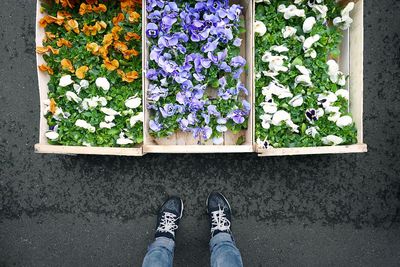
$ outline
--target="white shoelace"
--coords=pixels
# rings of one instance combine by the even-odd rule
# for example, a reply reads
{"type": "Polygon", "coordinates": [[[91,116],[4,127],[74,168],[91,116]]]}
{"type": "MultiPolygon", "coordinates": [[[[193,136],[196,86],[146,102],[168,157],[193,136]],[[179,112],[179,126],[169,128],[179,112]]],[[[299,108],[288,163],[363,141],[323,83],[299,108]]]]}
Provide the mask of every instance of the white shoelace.
{"type": "Polygon", "coordinates": [[[157,231],[162,232],[166,232],[171,233],[174,237],[175,235],[175,231],[178,227],[176,223],[177,219],[177,217],[175,214],[168,212],[164,212],[163,216],[162,216],[160,224],[157,229],[157,231]]]}
{"type": "Polygon", "coordinates": [[[212,219],[211,224],[212,222],[211,233],[213,234],[215,230],[224,231],[230,230],[230,225],[231,225],[230,221],[226,218],[226,214],[224,213],[224,209],[221,209],[220,205],[219,207],[220,208],[216,211],[211,212],[212,216],[212,219]]]}

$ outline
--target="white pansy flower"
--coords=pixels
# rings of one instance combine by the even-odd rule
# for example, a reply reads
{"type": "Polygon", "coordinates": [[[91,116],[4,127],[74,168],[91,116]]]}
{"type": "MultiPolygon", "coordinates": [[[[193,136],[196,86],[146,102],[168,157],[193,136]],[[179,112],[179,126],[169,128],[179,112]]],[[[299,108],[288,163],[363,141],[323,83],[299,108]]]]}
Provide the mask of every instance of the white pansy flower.
{"type": "Polygon", "coordinates": [[[328,8],[327,6],[323,5],[313,4],[309,4],[309,6],[311,6],[313,10],[313,11],[317,13],[317,19],[321,19],[321,18],[325,20],[326,16],[327,16],[328,8]]]}
{"type": "Polygon", "coordinates": [[[102,112],[106,114],[106,115],[113,116],[120,115],[120,112],[118,112],[111,108],[102,107],[100,110],[102,112]]]}
{"type": "Polygon", "coordinates": [[[295,79],[295,86],[298,86],[296,85],[301,84],[308,87],[312,87],[313,85],[313,84],[309,75],[307,75],[301,74],[303,75],[298,75],[295,79]]]}
{"type": "Polygon", "coordinates": [[[340,89],[335,92],[336,96],[339,96],[345,98],[347,100],[349,100],[349,91],[344,89],[340,89]]]}
{"type": "Polygon", "coordinates": [[[263,36],[266,33],[267,29],[265,25],[262,21],[255,21],[254,24],[254,32],[259,34],[259,36],[263,36]]]}
{"type": "Polygon", "coordinates": [[[144,113],[142,112],[140,112],[136,115],[131,117],[130,120],[130,126],[133,127],[134,127],[134,126],[138,121],[142,121],[143,123],[144,117],[144,113]]]}
{"type": "Polygon", "coordinates": [[[96,83],[95,81],[97,87],[102,89],[106,91],[108,91],[110,89],[110,85],[109,81],[105,78],[104,77],[100,77],[96,79],[96,83]]]}
{"type": "Polygon", "coordinates": [[[291,105],[293,107],[298,107],[302,105],[304,100],[303,101],[303,96],[300,94],[295,96],[289,101],[289,105],[291,105]]]}
{"type": "Polygon", "coordinates": [[[266,149],[273,148],[273,147],[267,139],[266,138],[263,142],[261,139],[257,138],[256,142],[258,146],[258,147],[266,149]]]}
{"type": "Polygon", "coordinates": [[[268,71],[262,71],[263,75],[267,77],[271,77],[272,78],[280,74],[278,72],[268,71]]]}
{"type": "Polygon", "coordinates": [[[94,108],[98,106],[98,105],[105,106],[107,105],[107,100],[103,97],[93,96],[95,97],[90,98],[86,98],[82,100],[81,106],[83,110],[87,110],[90,108],[94,108]]]}
{"type": "Polygon", "coordinates": [[[295,4],[300,4],[305,0],[295,0],[294,3],[295,4]]]}
{"type": "Polygon", "coordinates": [[[339,85],[344,86],[346,82],[346,78],[344,74],[340,71],[339,70],[339,66],[336,61],[331,59],[327,62],[328,68],[328,74],[330,78],[330,79],[333,83],[337,83],[339,85]]]}
{"type": "Polygon", "coordinates": [[[79,94],[81,90],[81,86],[78,84],[73,84],[73,88],[77,94],[79,94]]]}
{"type": "Polygon", "coordinates": [[[271,81],[267,87],[263,87],[262,89],[262,93],[265,97],[266,95],[266,99],[271,99],[272,97],[272,95],[276,95],[280,99],[286,98],[293,97],[293,94],[291,93],[289,88],[284,86],[278,82],[276,81],[271,81]]]}
{"type": "Polygon", "coordinates": [[[264,114],[259,117],[261,119],[262,123],[261,123],[263,128],[265,129],[269,129],[270,128],[270,124],[272,121],[272,115],[268,114],[264,114]]]}
{"type": "Polygon", "coordinates": [[[68,86],[74,83],[75,82],[71,79],[71,75],[64,75],[66,76],[62,76],[59,83],[59,86],[64,87],[68,86]]]}
{"type": "Polygon", "coordinates": [[[87,89],[89,86],[89,81],[85,80],[81,80],[80,83],[80,87],[84,89],[87,89]]]}
{"type": "Polygon", "coordinates": [[[224,139],[221,135],[220,137],[213,137],[212,140],[213,144],[218,145],[224,144],[223,143],[224,139]]]}
{"type": "Polygon", "coordinates": [[[304,40],[303,47],[303,48],[305,51],[311,48],[315,42],[319,41],[320,39],[320,35],[318,34],[311,36],[304,40]]]}
{"type": "Polygon", "coordinates": [[[73,101],[77,103],[79,103],[83,100],[81,98],[77,96],[74,92],[70,91],[67,91],[66,93],[66,97],[68,100],[69,101],[73,101]]]}
{"type": "Polygon", "coordinates": [[[317,99],[319,104],[326,108],[330,106],[335,102],[337,101],[337,95],[331,92],[327,92],[325,93],[319,94],[317,99]]]}
{"type": "Polygon", "coordinates": [[[284,66],[284,60],[288,59],[287,58],[286,56],[275,56],[270,53],[268,51],[264,53],[261,60],[264,62],[268,62],[270,64],[268,65],[270,70],[275,73],[283,72],[287,72],[288,71],[288,67],[284,66]]]}
{"type": "Polygon", "coordinates": [[[307,49],[309,50],[305,51],[305,57],[311,57],[309,58],[315,59],[317,57],[317,53],[316,50],[311,48],[312,49],[307,49]]]}
{"type": "Polygon", "coordinates": [[[261,77],[261,73],[260,72],[256,72],[255,75],[256,80],[260,79],[261,77]]]}
{"type": "Polygon", "coordinates": [[[263,108],[264,112],[267,113],[272,114],[276,112],[278,108],[277,109],[277,104],[272,101],[274,100],[270,99],[269,101],[263,102],[260,104],[263,108]]]}
{"type": "Polygon", "coordinates": [[[287,20],[295,16],[300,17],[305,17],[305,12],[303,9],[299,9],[294,5],[290,5],[287,7],[283,4],[282,4],[278,6],[278,12],[283,13],[284,13],[284,18],[287,20]]]}
{"type": "Polygon", "coordinates": [[[132,144],[133,142],[133,141],[125,136],[125,133],[121,132],[118,139],[117,139],[116,143],[119,145],[123,145],[132,144]]]}
{"type": "Polygon", "coordinates": [[[301,74],[305,75],[309,75],[307,76],[311,75],[311,71],[307,68],[301,65],[296,65],[295,67],[299,70],[301,74]]]}
{"type": "Polygon", "coordinates": [[[125,105],[127,108],[134,109],[140,106],[142,102],[141,98],[135,97],[137,96],[131,96],[133,97],[130,97],[125,101],[125,105]]]}
{"type": "Polygon", "coordinates": [[[309,17],[304,21],[303,26],[303,31],[304,33],[308,33],[312,31],[313,26],[315,25],[316,21],[315,17],[309,17]]]}
{"type": "Polygon", "coordinates": [[[323,144],[328,145],[337,145],[341,144],[344,140],[342,138],[335,135],[329,135],[325,137],[324,137],[321,139],[323,143],[323,144]]]}
{"type": "Polygon", "coordinates": [[[283,29],[282,30],[283,38],[286,38],[284,39],[294,36],[296,34],[297,30],[296,28],[288,26],[287,26],[283,29]]]}
{"type": "Polygon", "coordinates": [[[106,123],[107,122],[112,122],[115,118],[115,116],[110,115],[106,115],[104,119],[106,123]]]}
{"type": "Polygon", "coordinates": [[[282,45],[278,46],[275,45],[271,47],[270,50],[280,53],[281,53],[289,51],[289,50],[286,46],[282,45]]]}
{"type": "Polygon", "coordinates": [[[110,129],[115,126],[115,123],[111,122],[107,123],[108,122],[101,122],[99,126],[101,127],[99,128],[103,128],[110,129]]]}
{"type": "Polygon", "coordinates": [[[344,116],[343,116],[337,119],[336,124],[337,126],[341,128],[347,126],[351,125],[353,121],[351,117],[347,115],[346,115],[344,116]]]}
{"type": "Polygon", "coordinates": [[[329,121],[335,122],[340,118],[341,114],[339,110],[340,110],[340,107],[334,106],[329,106],[325,108],[325,111],[327,114],[331,114],[328,118],[329,121]]]}
{"type": "Polygon", "coordinates": [[[315,137],[318,133],[319,128],[318,126],[315,126],[307,128],[305,132],[307,135],[311,135],[314,139],[315,137]]]}
{"type": "Polygon", "coordinates": [[[82,145],[87,147],[91,147],[91,144],[88,142],[84,141],[83,140],[82,145]]]}
{"type": "Polygon", "coordinates": [[[289,113],[283,110],[279,110],[273,115],[271,123],[276,126],[280,125],[283,122],[295,132],[298,132],[298,125],[294,124],[289,113]]]}
{"type": "Polygon", "coordinates": [[[352,17],[351,19],[349,14],[354,8],[354,2],[349,2],[347,6],[341,11],[341,17],[338,17],[334,18],[333,23],[336,27],[337,26],[343,30],[347,30],[350,26],[353,21],[352,17]]]}
{"type": "Polygon", "coordinates": [[[59,135],[57,132],[53,131],[47,131],[45,134],[46,137],[50,140],[54,140],[58,139],[59,135]]]}
{"type": "Polygon", "coordinates": [[[68,112],[64,112],[61,107],[57,107],[54,114],[53,113],[53,118],[58,121],[59,121],[63,118],[65,119],[69,118],[70,114],[68,112]]]}
{"type": "Polygon", "coordinates": [[[75,126],[86,129],[87,130],[92,133],[96,131],[95,127],[90,124],[84,120],[79,119],[75,122],[75,126]]]}
{"type": "Polygon", "coordinates": [[[287,122],[286,121],[291,119],[291,117],[289,113],[283,110],[279,110],[273,115],[272,120],[271,122],[276,126],[280,125],[282,121],[283,122],[287,122]]]}

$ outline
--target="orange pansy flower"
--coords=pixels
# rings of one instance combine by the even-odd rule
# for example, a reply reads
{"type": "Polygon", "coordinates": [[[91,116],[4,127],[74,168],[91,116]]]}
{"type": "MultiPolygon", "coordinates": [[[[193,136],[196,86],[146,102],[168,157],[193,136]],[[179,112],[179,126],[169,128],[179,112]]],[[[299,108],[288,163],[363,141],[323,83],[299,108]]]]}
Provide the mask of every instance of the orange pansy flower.
{"type": "Polygon", "coordinates": [[[111,61],[109,60],[111,59],[107,58],[103,60],[103,64],[104,63],[106,68],[108,69],[106,70],[113,71],[119,67],[119,63],[118,60],[115,59],[111,61]]]}
{"type": "Polygon", "coordinates": [[[57,49],[55,49],[50,46],[45,46],[47,47],[38,47],[36,48],[36,52],[39,54],[43,54],[51,51],[52,53],[56,55],[59,54],[59,50],[57,49]]]}
{"type": "Polygon", "coordinates": [[[130,83],[139,78],[138,72],[137,71],[133,71],[126,73],[125,74],[122,70],[118,69],[120,70],[117,70],[117,73],[121,76],[122,80],[127,82],[130,83]]]}
{"type": "Polygon", "coordinates": [[[96,7],[97,6],[93,7],[93,11],[97,13],[104,12],[108,11],[107,10],[107,8],[104,4],[100,4],[96,7]]]}
{"type": "Polygon", "coordinates": [[[125,37],[125,38],[126,41],[130,41],[131,39],[140,40],[141,38],[141,36],[136,33],[132,32],[128,32],[125,37]]]}
{"type": "Polygon", "coordinates": [[[87,13],[93,12],[91,11],[93,10],[91,5],[89,3],[89,5],[85,3],[81,3],[79,10],[79,14],[82,16],[86,14],[87,13]]]}
{"type": "Polygon", "coordinates": [[[86,74],[89,69],[87,66],[82,66],[78,68],[75,73],[78,78],[80,79],[84,79],[86,74]]]}
{"type": "Polygon", "coordinates": [[[57,18],[53,16],[46,15],[46,16],[41,19],[40,18],[39,25],[44,28],[49,24],[55,23],[59,25],[62,25],[64,21],[64,19],[62,18],[57,18]]]}
{"type": "Polygon", "coordinates": [[[117,16],[112,19],[113,24],[116,26],[122,21],[126,18],[125,17],[123,13],[119,13],[117,16]]]}
{"type": "Polygon", "coordinates": [[[72,15],[68,12],[64,10],[61,11],[61,10],[57,12],[57,18],[60,19],[68,19],[72,18],[72,15]]]}
{"type": "Polygon", "coordinates": [[[119,51],[122,52],[123,52],[127,50],[128,50],[128,46],[124,43],[119,41],[115,41],[114,44],[114,48],[119,51]]]}
{"type": "Polygon", "coordinates": [[[56,37],[56,35],[51,32],[45,32],[47,38],[51,40],[55,39],[56,37]]]}
{"type": "Polygon", "coordinates": [[[62,68],[68,70],[73,73],[75,70],[73,66],[71,61],[67,59],[63,59],[61,62],[61,64],[62,68]]]}
{"type": "Polygon", "coordinates": [[[65,46],[69,48],[70,48],[72,47],[72,43],[69,41],[63,38],[59,38],[61,39],[57,40],[57,46],[60,47],[65,46]]]}
{"type": "Polygon", "coordinates": [[[136,22],[138,22],[140,19],[141,15],[135,11],[132,12],[131,10],[128,14],[129,14],[129,18],[128,19],[131,23],[136,22]]]}
{"type": "Polygon", "coordinates": [[[79,26],[78,22],[75,20],[71,19],[67,21],[68,22],[64,24],[65,29],[68,31],[74,30],[73,31],[78,34],[80,33],[79,26]]]}
{"type": "Polygon", "coordinates": [[[96,55],[99,51],[100,47],[97,43],[91,42],[93,43],[88,43],[86,46],[87,51],[89,51],[94,55],[96,55]]]}
{"type": "Polygon", "coordinates": [[[125,59],[129,59],[132,56],[138,56],[139,54],[139,52],[137,50],[133,49],[129,50],[127,50],[122,52],[125,59]]]}
{"type": "Polygon", "coordinates": [[[48,66],[44,64],[43,64],[38,67],[40,71],[46,72],[50,75],[53,75],[54,73],[54,71],[48,66]]]}
{"type": "Polygon", "coordinates": [[[49,107],[49,111],[54,115],[56,111],[57,107],[55,100],[52,98],[51,97],[49,107]]]}

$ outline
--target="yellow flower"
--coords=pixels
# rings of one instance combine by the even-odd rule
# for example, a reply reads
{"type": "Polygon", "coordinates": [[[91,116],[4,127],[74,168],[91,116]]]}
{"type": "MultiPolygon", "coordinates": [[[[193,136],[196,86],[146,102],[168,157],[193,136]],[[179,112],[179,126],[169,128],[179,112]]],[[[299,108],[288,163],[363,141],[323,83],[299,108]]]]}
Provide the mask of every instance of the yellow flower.
{"type": "Polygon", "coordinates": [[[63,59],[61,62],[61,64],[62,68],[68,70],[73,73],[75,70],[73,66],[71,61],[67,59],[63,59]]]}
{"type": "Polygon", "coordinates": [[[103,60],[103,64],[104,63],[107,70],[112,71],[113,71],[119,67],[119,63],[118,60],[115,59],[111,61],[109,60],[111,59],[107,58],[103,60]]]}
{"type": "Polygon", "coordinates": [[[131,23],[136,22],[138,22],[139,21],[141,16],[140,15],[140,14],[135,11],[131,11],[127,14],[129,14],[129,18],[128,19],[131,23]]]}
{"type": "Polygon", "coordinates": [[[57,40],[57,46],[60,47],[65,46],[69,48],[70,48],[72,47],[72,43],[69,41],[63,38],[59,38],[61,39],[57,40]]]}
{"type": "Polygon", "coordinates": [[[38,67],[40,71],[47,72],[48,72],[49,75],[53,75],[54,73],[54,71],[48,66],[44,64],[43,64],[38,67]]]}
{"type": "Polygon", "coordinates": [[[84,79],[86,74],[89,69],[87,66],[82,66],[78,68],[75,73],[78,78],[80,79],[84,79]]]}
{"type": "Polygon", "coordinates": [[[79,26],[78,22],[76,20],[72,19],[71,19],[67,21],[68,22],[64,24],[64,26],[67,31],[71,31],[72,30],[77,34],[79,34],[80,33],[79,26]]]}

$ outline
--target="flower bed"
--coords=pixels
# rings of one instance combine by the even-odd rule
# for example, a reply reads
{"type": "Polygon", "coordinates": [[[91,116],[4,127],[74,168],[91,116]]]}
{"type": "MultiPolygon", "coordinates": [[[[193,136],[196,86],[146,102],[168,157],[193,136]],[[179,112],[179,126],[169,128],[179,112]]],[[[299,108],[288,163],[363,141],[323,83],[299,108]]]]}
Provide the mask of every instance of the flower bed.
{"type": "MultiPolygon", "coordinates": [[[[99,147],[133,147],[142,142],[143,138],[142,84],[141,74],[142,70],[141,1],[125,0],[118,1],[92,0],[49,0],[38,3],[38,9],[37,50],[39,67],[39,85],[41,90],[42,110],[46,120],[41,120],[41,144],[47,143],[51,145],[99,147]]],[[[54,146],[44,150],[51,150],[62,151],[54,146]]],[[[82,149],[77,148],[69,153],[79,153],[82,149]]],[[[103,150],[87,150],[96,153],[103,150]]]]}
{"type": "MultiPolygon", "coordinates": [[[[335,1],[324,1],[320,0],[312,1],[303,0],[289,1],[266,1],[256,1],[254,30],[255,38],[255,134],[257,150],[263,152],[268,149],[279,148],[310,147],[355,144],[362,141],[362,133],[357,135],[356,125],[350,112],[349,103],[348,75],[339,70],[339,64],[345,66],[348,58],[340,57],[340,50],[347,47],[342,43],[342,37],[351,24],[350,11],[355,7],[353,2],[344,7],[340,7],[335,1]]],[[[362,101],[360,106],[354,109],[357,114],[357,126],[362,126],[362,117],[360,122],[359,118],[362,113],[362,101]]],[[[365,145],[352,150],[366,151],[365,145]]],[[[352,69],[357,74],[354,80],[359,80],[360,72],[352,69]]],[[[280,152],[290,154],[290,150],[284,151],[280,152]]],[[[358,91],[363,88],[351,88],[358,91]]],[[[302,150],[296,150],[299,155],[302,150]]],[[[329,153],[326,149],[321,151],[329,153]]],[[[349,51],[344,51],[348,56],[349,51]]],[[[361,75],[362,80],[362,64],[361,75]]]]}
{"type": "Polygon", "coordinates": [[[246,39],[243,6],[234,4],[230,6],[227,1],[211,0],[206,2],[186,1],[171,2],[159,0],[147,0],[147,14],[148,66],[146,76],[148,80],[146,99],[148,111],[148,144],[187,145],[205,144],[210,145],[251,145],[251,133],[246,136],[248,127],[251,107],[250,101],[249,88],[246,84],[246,54],[244,50],[246,39]]]}

